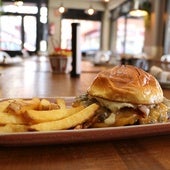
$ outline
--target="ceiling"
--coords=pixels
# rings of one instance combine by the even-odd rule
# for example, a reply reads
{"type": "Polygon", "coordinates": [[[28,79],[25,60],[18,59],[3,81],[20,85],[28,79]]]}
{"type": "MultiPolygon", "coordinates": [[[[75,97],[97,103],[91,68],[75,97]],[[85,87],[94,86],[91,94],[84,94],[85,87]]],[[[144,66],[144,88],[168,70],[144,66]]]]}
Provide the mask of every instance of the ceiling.
{"type": "Polygon", "coordinates": [[[73,1],[69,0],[47,0],[49,1],[49,5],[51,8],[55,8],[61,5],[61,2],[66,8],[77,9],[82,9],[90,7],[88,6],[90,5],[97,10],[102,11],[106,9],[107,6],[110,11],[111,10],[115,8],[126,1],[128,0],[109,0],[109,2],[104,2],[104,0],[71,0],[73,1]],[[108,6],[105,5],[109,4],[108,6]]]}
{"type": "MultiPolygon", "coordinates": [[[[111,10],[115,8],[124,2],[128,0],[109,0],[109,2],[103,2],[106,0],[37,0],[37,2],[41,3],[44,2],[49,2],[49,7],[54,8],[55,8],[61,5],[62,2],[66,8],[77,9],[84,9],[89,7],[89,5],[91,5],[97,10],[102,11],[106,9],[106,5],[109,4],[108,7],[109,10],[111,10]]],[[[23,0],[24,2],[35,3],[36,1],[34,0],[23,0]]],[[[2,0],[2,2],[10,2],[15,0],[2,0]]]]}

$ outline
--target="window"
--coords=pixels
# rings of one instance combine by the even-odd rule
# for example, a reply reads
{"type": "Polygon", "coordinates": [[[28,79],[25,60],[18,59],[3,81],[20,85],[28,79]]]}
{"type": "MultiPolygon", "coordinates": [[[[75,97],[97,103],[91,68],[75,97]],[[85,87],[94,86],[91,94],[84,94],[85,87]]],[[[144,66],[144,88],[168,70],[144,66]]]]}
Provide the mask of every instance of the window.
{"type": "Polygon", "coordinates": [[[76,22],[80,23],[81,45],[81,51],[84,52],[99,50],[100,46],[100,38],[101,22],[99,21],[81,20],[71,19],[62,19],[62,23],[61,40],[61,47],[63,48],[67,48],[71,49],[71,33],[72,29],[71,27],[71,23],[76,22]]]}
{"type": "Polygon", "coordinates": [[[28,51],[35,51],[36,47],[36,17],[31,15],[32,14],[36,14],[37,12],[37,7],[33,6],[24,6],[18,7],[14,5],[4,4],[3,9],[5,14],[0,16],[0,23],[1,27],[0,32],[0,39],[1,43],[0,44],[0,48],[1,50],[10,51],[20,51],[24,48],[28,51]],[[5,13],[8,12],[7,14],[5,13]]]}
{"type": "Polygon", "coordinates": [[[18,51],[22,49],[21,42],[21,16],[6,16],[4,15],[0,17],[0,26],[1,24],[0,33],[0,49],[5,50],[13,50],[18,51]]]}
{"type": "Polygon", "coordinates": [[[25,16],[24,19],[24,35],[25,33],[24,38],[25,36],[24,40],[25,38],[24,43],[24,49],[28,50],[29,51],[35,51],[36,49],[36,17],[32,16],[25,16]]]}
{"type": "Polygon", "coordinates": [[[117,34],[116,49],[117,53],[135,54],[139,54],[142,53],[144,44],[145,25],[144,20],[143,18],[132,18],[120,17],[117,22],[118,22],[117,27],[117,34]]]}
{"type": "Polygon", "coordinates": [[[47,20],[48,16],[47,0],[38,1],[30,0],[24,0],[24,5],[22,6],[17,6],[13,4],[15,3],[10,1],[8,2],[3,2],[2,10],[3,12],[0,16],[0,49],[6,51],[11,55],[16,54],[22,54],[21,50],[27,50],[30,54],[39,51],[46,51],[47,49],[47,43],[48,33],[47,20]]]}

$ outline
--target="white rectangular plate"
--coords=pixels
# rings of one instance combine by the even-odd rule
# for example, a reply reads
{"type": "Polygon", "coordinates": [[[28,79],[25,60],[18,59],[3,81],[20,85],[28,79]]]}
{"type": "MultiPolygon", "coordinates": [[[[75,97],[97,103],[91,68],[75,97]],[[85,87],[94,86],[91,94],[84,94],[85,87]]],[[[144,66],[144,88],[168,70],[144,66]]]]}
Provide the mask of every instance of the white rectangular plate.
{"type": "MultiPolygon", "coordinates": [[[[12,133],[0,134],[0,145],[3,146],[18,146],[35,145],[39,145],[60,144],[73,143],[82,142],[103,141],[109,140],[113,140],[131,138],[136,138],[150,136],[161,135],[170,134],[170,122],[166,122],[168,123],[162,123],[143,125],[136,125],[119,127],[99,128],[88,129],[70,130],[63,130],[44,132],[30,132],[12,133]]],[[[63,98],[67,101],[65,102],[70,105],[74,98],[75,97],[65,97],[63,98]]],[[[47,98],[52,101],[57,98],[56,97],[54,98],[47,98]]]]}

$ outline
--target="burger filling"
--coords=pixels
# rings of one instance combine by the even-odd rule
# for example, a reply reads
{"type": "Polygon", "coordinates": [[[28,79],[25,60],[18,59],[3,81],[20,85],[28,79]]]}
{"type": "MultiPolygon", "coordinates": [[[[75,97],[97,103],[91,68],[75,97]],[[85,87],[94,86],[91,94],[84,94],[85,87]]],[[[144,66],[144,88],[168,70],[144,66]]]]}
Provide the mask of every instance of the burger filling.
{"type": "Polygon", "coordinates": [[[126,103],[116,102],[111,101],[97,97],[93,97],[86,94],[78,97],[73,104],[74,105],[88,105],[95,102],[99,104],[100,106],[100,110],[99,108],[96,114],[92,119],[85,123],[84,128],[91,126],[94,127],[99,127],[118,126],[122,126],[136,124],[148,124],[162,122],[166,122],[168,118],[168,117],[167,113],[168,109],[166,105],[162,103],[149,105],[138,105],[130,103],[126,103]]]}

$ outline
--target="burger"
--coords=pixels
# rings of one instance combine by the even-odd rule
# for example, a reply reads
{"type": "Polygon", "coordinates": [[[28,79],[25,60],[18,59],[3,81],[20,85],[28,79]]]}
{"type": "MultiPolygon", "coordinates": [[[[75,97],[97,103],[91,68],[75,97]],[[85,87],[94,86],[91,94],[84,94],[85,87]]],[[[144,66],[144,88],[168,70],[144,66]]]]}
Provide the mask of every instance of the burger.
{"type": "Polygon", "coordinates": [[[87,90],[87,93],[76,98],[73,105],[88,105],[92,103],[96,103],[101,106],[96,112],[95,116],[90,120],[83,125],[84,128],[89,127],[101,127],[118,126],[122,126],[138,124],[149,124],[163,122],[167,122],[168,118],[168,108],[164,102],[164,98],[162,89],[159,83],[156,78],[149,73],[135,66],[129,65],[119,65],[109,69],[101,72],[96,76],[91,84],[87,90]]]}

